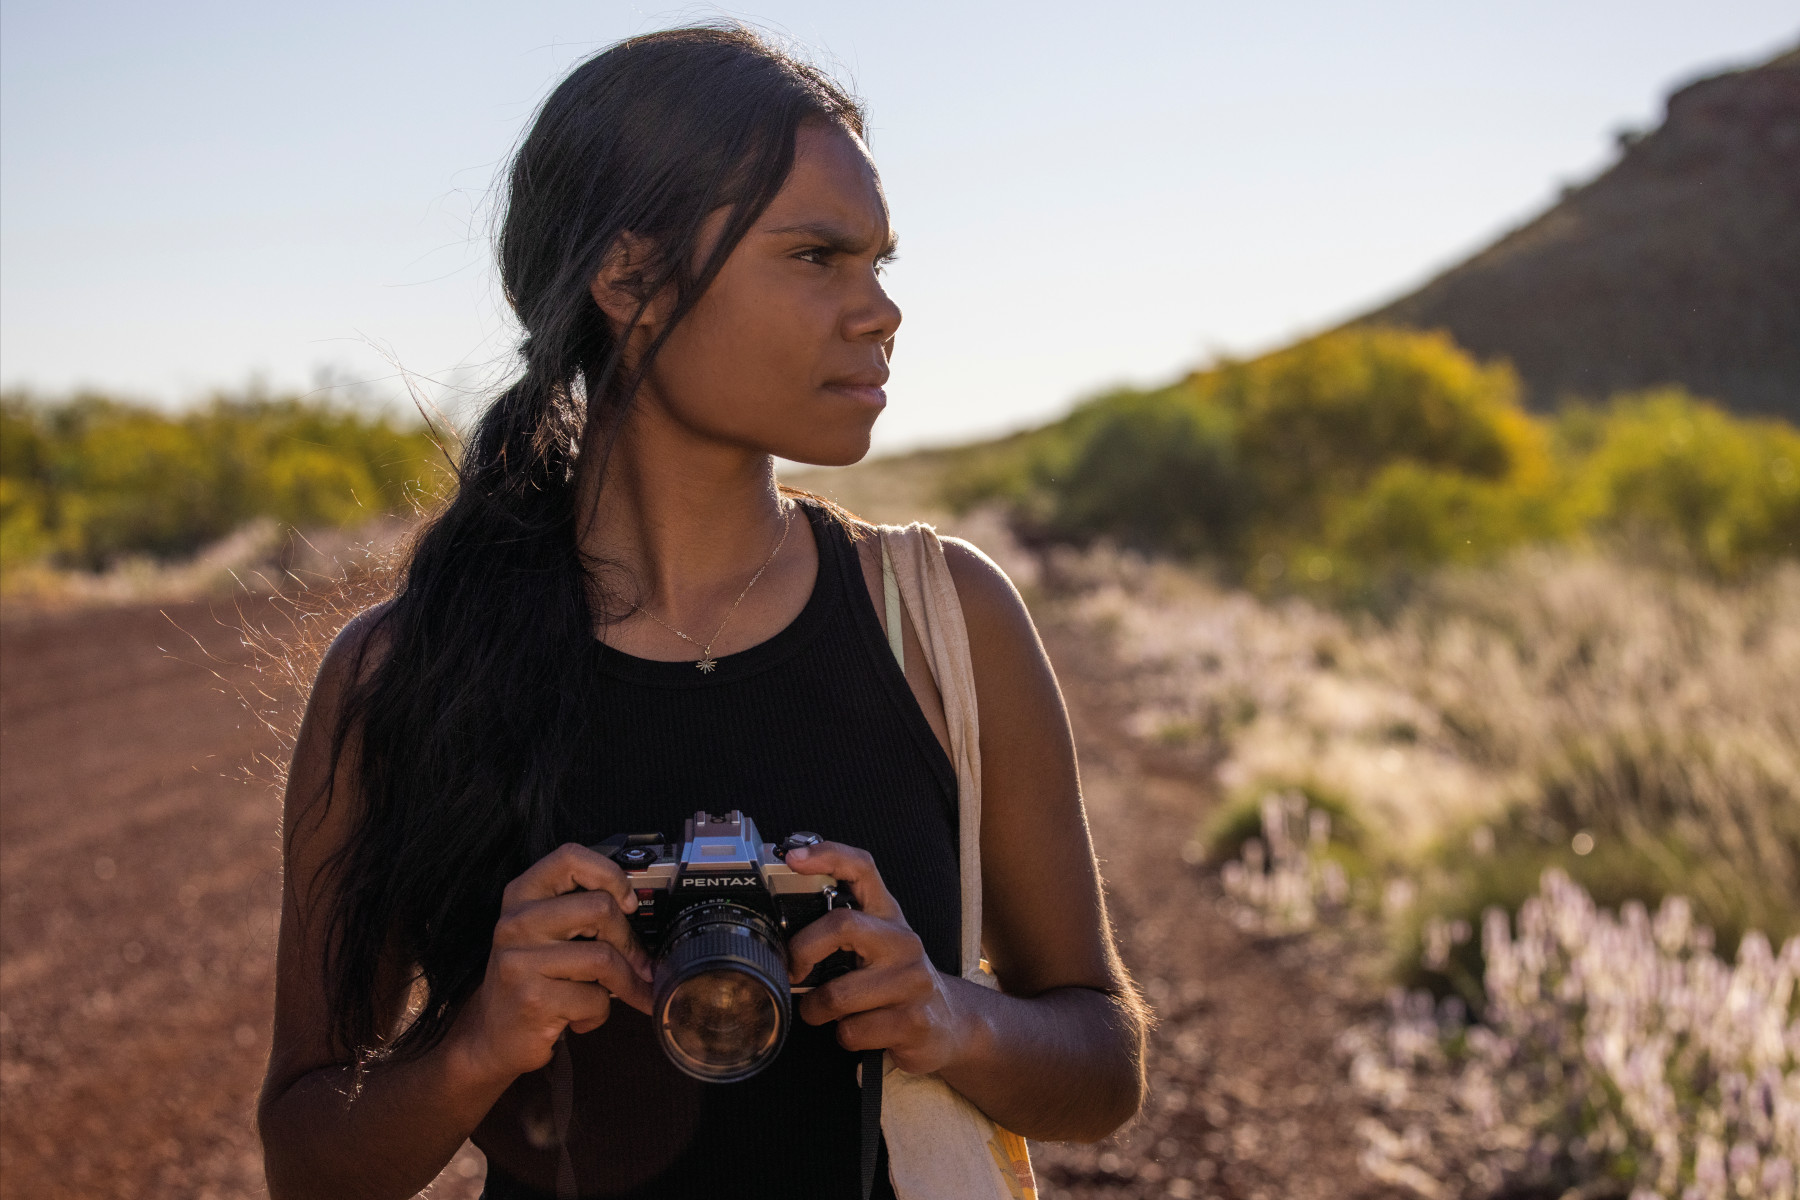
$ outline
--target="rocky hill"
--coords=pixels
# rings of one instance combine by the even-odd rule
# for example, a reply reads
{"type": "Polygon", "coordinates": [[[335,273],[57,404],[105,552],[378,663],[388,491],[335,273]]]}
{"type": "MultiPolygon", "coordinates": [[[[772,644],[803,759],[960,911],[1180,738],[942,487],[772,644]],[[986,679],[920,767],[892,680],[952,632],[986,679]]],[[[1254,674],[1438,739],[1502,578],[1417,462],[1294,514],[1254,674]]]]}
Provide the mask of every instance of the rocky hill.
{"type": "Polygon", "coordinates": [[[1676,382],[1741,412],[1775,414],[1800,424],[1800,48],[1759,66],[1702,79],[1671,94],[1662,126],[1642,136],[1622,135],[1620,159],[1594,181],[1569,191],[1547,212],[1410,294],[1357,321],[1448,329],[1461,344],[1482,356],[1508,357],[1519,371],[1534,407],[1548,408],[1571,396],[1598,398],[1619,390],[1676,382]]]}

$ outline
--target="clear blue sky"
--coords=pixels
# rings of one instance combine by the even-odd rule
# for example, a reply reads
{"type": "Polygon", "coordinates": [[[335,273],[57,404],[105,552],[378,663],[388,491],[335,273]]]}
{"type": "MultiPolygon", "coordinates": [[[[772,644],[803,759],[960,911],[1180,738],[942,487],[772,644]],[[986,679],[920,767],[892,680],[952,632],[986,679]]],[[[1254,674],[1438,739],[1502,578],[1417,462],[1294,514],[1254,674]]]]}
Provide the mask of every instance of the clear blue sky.
{"type": "Polygon", "coordinates": [[[1616,128],[1654,124],[1668,88],[1714,68],[1754,61],[1800,38],[1793,0],[1518,0],[1511,4],[1379,3],[854,4],[775,0],[730,9],[549,2],[105,4],[20,0],[0,6],[0,383],[56,391],[84,384],[173,404],[260,373],[276,387],[308,387],[322,369],[397,394],[393,360],[445,399],[503,377],[513,334],[490,267],[487,199],[497,171],[538,101],[575,60],[622,36],[723,12],[787,33],[850,81],[872,110],[872,140],[904,246],[890,283],[906,314],[877,448],[892,449],[1021,426],[1108,382],[1160,380],[1215,353],[1264,349],[1401,292],[1549,203],[1559,186],[1604,167],[1616,128]]]}

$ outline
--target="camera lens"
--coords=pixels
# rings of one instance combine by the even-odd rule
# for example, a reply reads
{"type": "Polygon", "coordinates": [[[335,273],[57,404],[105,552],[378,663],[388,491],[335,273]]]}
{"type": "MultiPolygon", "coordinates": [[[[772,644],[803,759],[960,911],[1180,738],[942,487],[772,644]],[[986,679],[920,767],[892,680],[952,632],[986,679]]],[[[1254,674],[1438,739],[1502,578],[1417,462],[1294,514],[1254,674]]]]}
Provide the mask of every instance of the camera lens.
{"type": "Polygon", "coordinates": [[[714,1082],[731,1082],[751,1077],[772,1061],[784,1042],[789,1020],[789,991],[784,955],[772,924],[757,912],[728,901],[686,909],[669,933],[656,973],[654,1003],[659,1040],[672,1063],[691,1076],[714,1082]]]}
{"type": "Polygon", "coordinates": [[[737,1073],[755,1065],[774,1048],[780,1028],[780,1014],[768,989],[739,970],[717,968],[686,980],[674,989],[665,1010],[665,1032],[685,1062],[706,1067],[708,1072],[737,1073]]]}

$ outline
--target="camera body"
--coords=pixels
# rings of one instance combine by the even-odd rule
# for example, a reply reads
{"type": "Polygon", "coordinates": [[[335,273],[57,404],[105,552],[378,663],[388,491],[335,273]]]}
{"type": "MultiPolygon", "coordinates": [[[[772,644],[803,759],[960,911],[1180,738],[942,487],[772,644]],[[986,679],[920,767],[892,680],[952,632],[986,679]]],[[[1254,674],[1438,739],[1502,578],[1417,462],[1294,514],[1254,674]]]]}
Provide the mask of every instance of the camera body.
{"type": "Polygon", "coordinates": [[[854,955],[840,949],[819,963],[800,984],[788,983],[786,940],[833,909],[856,906],[830,875],[797,873],[783,861],[789,850],[821,841],[817,834],[796,831],[776,843],[763,842],[752,819],[735,810],[718,817],[700,811],[685,822],[682,840],[671,844],[660,833],[618,834],[592,846],[624,869],[639,906],[627,919],[654,962],[652,1017],[665,1052],[676,1066],[697,1078],[726,1083],[754,1075],[778,1054],[790,1022],[790,993],[804,992],[856,967],[854,955]]]}

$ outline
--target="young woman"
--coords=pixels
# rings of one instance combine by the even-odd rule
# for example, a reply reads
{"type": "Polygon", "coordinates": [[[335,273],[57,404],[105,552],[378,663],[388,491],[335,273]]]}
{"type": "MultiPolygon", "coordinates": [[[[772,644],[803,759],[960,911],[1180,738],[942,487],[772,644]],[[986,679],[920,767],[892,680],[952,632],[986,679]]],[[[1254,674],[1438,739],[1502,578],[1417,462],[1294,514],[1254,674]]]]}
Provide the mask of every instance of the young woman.
{"type": "Polygon", "coordinates": [[[857,1053],[882,1048],[907,1072],[935,1072],[999,1124],[1030,1138],[1098,1140],[1137,1111],[1144,1016],[1110,942],[1061,696],[1028,614],[1005,575],[973,546],[951,540],[946,553],[972,642],[982,765],[983,943],[1003,991],[959,978],[957,794],[942,703],[911,618],[903,621],[904,668],[886,641],[880,552],[868,527],[822,500],[776,485],[771,459],[848,465],[866,454],[900,314],[879,279],[895,243],[856,104],[827,79],[739,30],[691,29],[637,37],[584,62],[550,96],[515,159],[499,249],[505,291],[525,330],[525,373],[486,412],[467,444],[455,497],[419,536],[394,597],[350,622],[330,649],[312,694],[288,783],[275,1040],[258,1115],[272,1197],[410,1197],[470,1138],[487,1153],[491,1198],[553,1195],[564,1145],[582,1196],[852,1195],[859,1189],[857,1053]],[[651,1036],[649,959],[626,921],[639,902],[618,865],[585,846],[614,834],[674,830],[699,810],[743,809],[769,838],[806,828],[829,839],[787,862],[846,882],[861,905],[824,916],[789,942],[794,978],[837,948],[855,952],[856,969],[798,999],[794,1027],[774,1064],[744,1083],[701,1083],[673,1069],[651,1036]],[[559,1115],[546,1071],[564,1036],[573,1064],[573,1106],[559,1115]]]}

